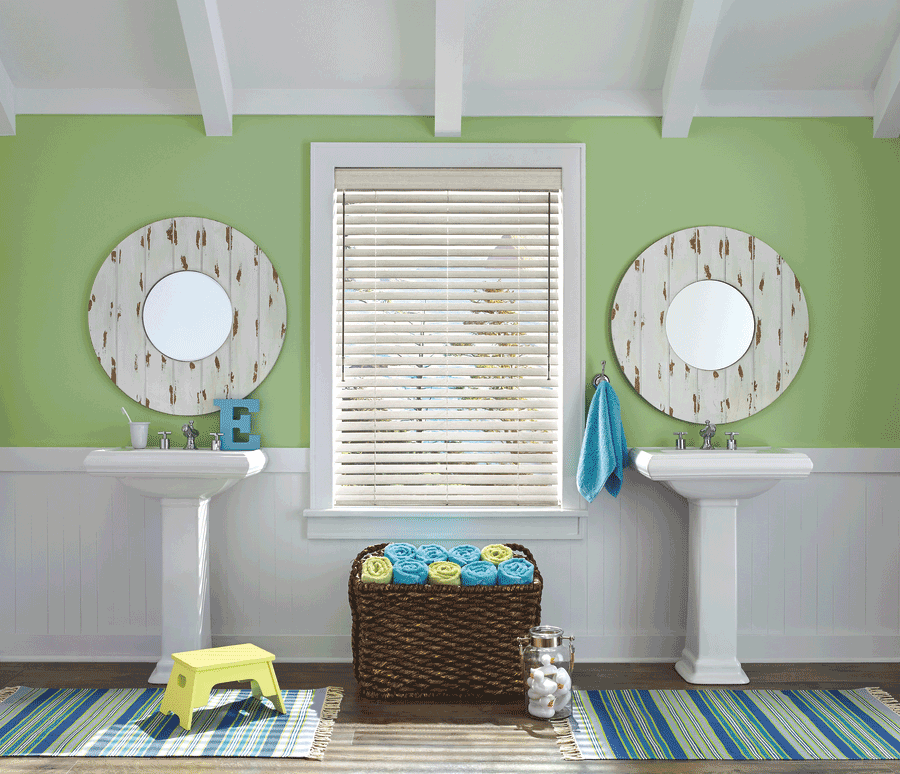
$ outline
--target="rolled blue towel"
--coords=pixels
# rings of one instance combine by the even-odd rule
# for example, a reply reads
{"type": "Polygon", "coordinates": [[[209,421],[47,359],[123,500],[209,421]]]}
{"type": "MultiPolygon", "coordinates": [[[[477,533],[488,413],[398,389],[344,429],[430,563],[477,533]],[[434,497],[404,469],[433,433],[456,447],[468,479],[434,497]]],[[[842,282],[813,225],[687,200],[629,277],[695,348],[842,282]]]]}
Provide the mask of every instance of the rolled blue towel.
{"type": "Polygon", "coordinates": [[[414,558],[409,559],[402,559],[394,564],[393,571],[393,582],[396,584],[425,584],[428,577],[428,565],[424,562],[414,558]]]}
{"type": "Polygon", "coordinates": [[[526,559],[519,557],[514,557],[501,563],[498,567],[498,585],[528,584],[533,582],[534,569],[534,565],[526,559]]]}
{"type": "Polygon", "coordinates": [[[461,584],[464,586],[487,585],[495,585],[497,581],[498,570],[496,565],[489,561],[477,560],[463,566],[461,572],[461,584]]]}
{"type": "Polygon", "coordinates": [[[435,544],[426,544],[416,549],[416,557],[427,564],[442,561],[447,561],[448,553],[446,549],[439,545],[435,544]]]}
{"type": "Polygon", "coordinates": [[[397,542],[390,543],[385,547],[383,553],[395,566],[400,561],[404,559],[412,559],[416,558],[416,547],[408,543],[397,542]]]}
{"type": "Polygon", "coordinates": [[[472,545],[465,544],[454,547],[448,551],[448,560],[463,566],[476,561],[480,560],[480,549],[472,545]]]}

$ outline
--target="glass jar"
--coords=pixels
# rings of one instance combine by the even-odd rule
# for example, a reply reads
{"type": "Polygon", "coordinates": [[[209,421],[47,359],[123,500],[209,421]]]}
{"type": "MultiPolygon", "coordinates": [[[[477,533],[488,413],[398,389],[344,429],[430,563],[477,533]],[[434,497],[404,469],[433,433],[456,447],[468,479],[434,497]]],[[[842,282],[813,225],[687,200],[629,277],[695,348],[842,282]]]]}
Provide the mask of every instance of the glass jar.
{"type": "Polygon", "coordinates": [[[530,629],[529,636],[517,638],[520,651],[523,681],[528,702],[528,713],[535,717],[553,720],[568,717],[571,713],[571,673],[574,667],[574,636],[564,636],[562,628],[542,625],[530,629]]]}

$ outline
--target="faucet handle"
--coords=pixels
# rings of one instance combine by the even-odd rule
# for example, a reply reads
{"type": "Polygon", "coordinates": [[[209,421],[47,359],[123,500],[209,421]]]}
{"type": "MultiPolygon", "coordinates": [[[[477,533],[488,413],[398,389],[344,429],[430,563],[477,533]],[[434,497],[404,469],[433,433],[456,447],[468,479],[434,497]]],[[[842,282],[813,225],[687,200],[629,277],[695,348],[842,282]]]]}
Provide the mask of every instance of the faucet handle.
{"type": "Polygon", "coordinates": [[[730,437],[727,442],[727,450],[737,450],[737,443],[734,436],[739,435],[739,432],[726,432],[725,435],[730,437]]]}
{"type": "Polygon", "coordinates": [[[675,448],[681,450],[685,449],[685,445],[684,436],[687,434],[684,430],[679,432],[673,432],[673,435],[679,436],[675,444],[675,448]]]}
{"type": "Polygon", "coordinates": [[[159,442],[159,448],[164,450],[169,448],[169,441],[168,437],[171,433],[171,431],[159,431],[157,434],[162,436],[159,442]]]}
{"type": "Polygon", "coordinates": [[[211,450],[216,451],[221,449],[221,436],[224,434],[220,432],[211,432],[209,436],[212,436],[211,446],[211,450]]]}

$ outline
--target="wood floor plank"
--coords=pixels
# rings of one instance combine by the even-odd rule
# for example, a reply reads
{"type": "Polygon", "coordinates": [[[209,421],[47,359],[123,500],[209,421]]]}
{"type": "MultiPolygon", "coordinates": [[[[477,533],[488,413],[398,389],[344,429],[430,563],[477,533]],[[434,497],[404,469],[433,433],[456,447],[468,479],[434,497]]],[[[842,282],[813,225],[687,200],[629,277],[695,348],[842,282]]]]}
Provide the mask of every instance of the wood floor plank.
{"type": "MultiPolygon", "coordinates": [[[[291,664],[274,662],[281,688],[305,689],[332,685],[344,687],[344,700],[323,761],[232,758],[159,758],[155,759],[119,758],[0,758],[0,774],[30,774],[41,771],[56,774],[171,774],[215,772],[254,774],[314,771],[323,774],[360,774],[377,770],[415,774],[583,774],[820,774],[826,771],[841,774],[900,774],[900,761],[684,761],[563,761],[551,725],[526,714],[524,697],[456,702],[419,700],[386,702],[358,697],[351,664],[291,664]]],[[[742,664],[754,688],[851,688],[877,685],[900,698],[900,663],[797,664],[742,664]]],[[[27,685],[33,687],[145,687],[154,664],[65,662],[3,662],[0,666],[0,685],[27,685]]],[[[690,688],[668,664],[585,664],[577,664],[572,678],[576,689],[645,688],[690,688]]]]}

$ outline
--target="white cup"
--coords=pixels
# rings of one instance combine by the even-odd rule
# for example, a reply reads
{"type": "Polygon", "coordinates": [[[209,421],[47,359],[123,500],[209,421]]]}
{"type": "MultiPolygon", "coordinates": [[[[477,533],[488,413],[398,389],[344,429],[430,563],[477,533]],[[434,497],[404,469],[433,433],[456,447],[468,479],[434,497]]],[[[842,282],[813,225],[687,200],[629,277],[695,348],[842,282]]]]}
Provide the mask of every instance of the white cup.
{"type": "Polygon", "coordinates": [[[134,449],[143,449],[147,447],[149,422],[129,422],[130,428],[131,444],[134,449]]]}

